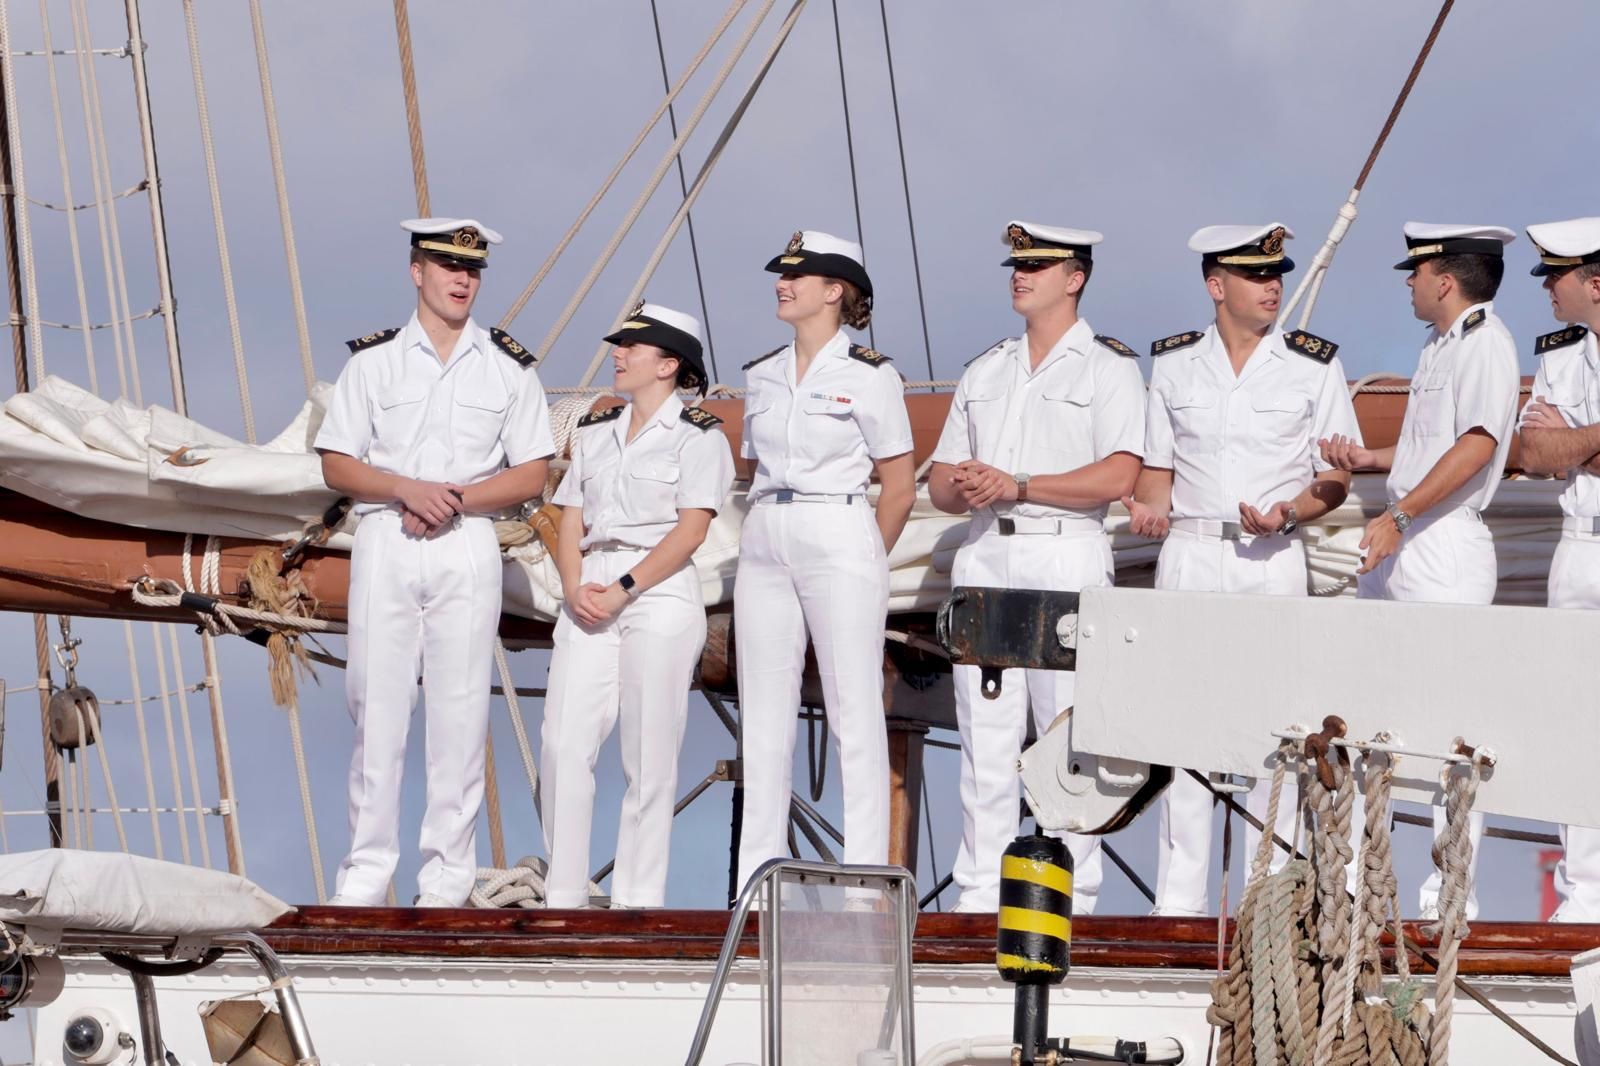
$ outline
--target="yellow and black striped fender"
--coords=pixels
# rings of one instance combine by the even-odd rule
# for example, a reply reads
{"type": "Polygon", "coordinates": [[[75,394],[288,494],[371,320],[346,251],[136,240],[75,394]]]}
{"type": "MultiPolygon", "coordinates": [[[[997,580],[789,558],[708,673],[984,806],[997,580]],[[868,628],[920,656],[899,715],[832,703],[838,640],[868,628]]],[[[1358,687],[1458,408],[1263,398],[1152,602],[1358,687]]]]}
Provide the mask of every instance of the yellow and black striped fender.
{"type": "Polygon", "coordinates": [[[1073,876],[1071,854],[1060,840],[1037,834],[1017,837],[1005,850],[1002,859],[996,964],[1003,979],[1022,984],[1054,984],[1063,981],[1069,969],[1073,876]]]}

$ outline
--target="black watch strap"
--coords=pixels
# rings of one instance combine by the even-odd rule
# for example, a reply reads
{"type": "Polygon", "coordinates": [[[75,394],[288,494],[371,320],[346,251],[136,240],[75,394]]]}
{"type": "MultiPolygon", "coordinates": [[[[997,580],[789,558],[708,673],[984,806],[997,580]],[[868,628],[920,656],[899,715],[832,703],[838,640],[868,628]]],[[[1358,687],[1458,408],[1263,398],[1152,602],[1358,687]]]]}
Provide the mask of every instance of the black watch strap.
{"type": "Polygon", "coordinates": [[[619,587],[631,597],[635,594],[637,582],[631,573],[624,573],[618,580],[619,587]]]}

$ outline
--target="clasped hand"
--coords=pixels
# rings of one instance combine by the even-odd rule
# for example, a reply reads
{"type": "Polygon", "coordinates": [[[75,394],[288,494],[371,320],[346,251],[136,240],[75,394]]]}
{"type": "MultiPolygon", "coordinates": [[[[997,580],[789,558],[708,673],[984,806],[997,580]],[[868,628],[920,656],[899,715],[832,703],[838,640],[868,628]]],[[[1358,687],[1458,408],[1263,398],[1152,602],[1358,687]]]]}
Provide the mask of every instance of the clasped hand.
{"type": "Polygon", "coordinates": [[[397,501],[402,507],[402,528],[406,534],[415,537],[431,537],[436,535],[459,514],[464,513],[464,499],[462,486],[451,483],[432,482],[410,479],[398,490],[397,501]]]}
{"type": "Polygon", "coordinates": [[[970,510],[978,510],[999,501],[1015,501],[1020,493],[1017,482],[1011,475],[977,460],[968,460],[956,465],[952,475],[952,482],[961,493],[970,510]]]}
{"type": "Polygon", "coordinates": [[[601,625],[616,616],[626,604],[629,598],[628,593],[616,584],[604,585],[588,582],[567,593],[567,602],[575,617],[587,627],[601,625]]]}

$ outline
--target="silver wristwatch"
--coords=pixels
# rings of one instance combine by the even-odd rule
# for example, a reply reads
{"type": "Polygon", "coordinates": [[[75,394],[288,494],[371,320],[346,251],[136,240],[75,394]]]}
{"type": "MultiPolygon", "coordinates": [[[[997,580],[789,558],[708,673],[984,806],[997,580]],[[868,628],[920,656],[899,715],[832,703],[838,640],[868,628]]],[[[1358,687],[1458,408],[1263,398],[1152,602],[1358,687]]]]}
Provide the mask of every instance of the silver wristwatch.
{"type": "Polygon", "coordinates": [[[1285,508],[1285,517],[1279,531],[1280,535],[1290,535],[1296,532],[1298,528],[1298,518],[1296,510],[1292,504],[1285,508]]]}
{"type": "Polygon", "coordinates": [[[1018,473],[1013,475],[1015,481],[1018,487],[1018,491],[1017,502],[1027,502],[1027,491],[1028,485],[1031,475],[1027,473],[1018,473]]]}
{"type": "Polygon", "coordinates": [[[1387,512],[1391,517],[1398,531],[1402,533],[1407,532],[1413,521],[1413,517],[1400,509],[1397,504],[1392,504],[1387,508],[1387,512]]]}

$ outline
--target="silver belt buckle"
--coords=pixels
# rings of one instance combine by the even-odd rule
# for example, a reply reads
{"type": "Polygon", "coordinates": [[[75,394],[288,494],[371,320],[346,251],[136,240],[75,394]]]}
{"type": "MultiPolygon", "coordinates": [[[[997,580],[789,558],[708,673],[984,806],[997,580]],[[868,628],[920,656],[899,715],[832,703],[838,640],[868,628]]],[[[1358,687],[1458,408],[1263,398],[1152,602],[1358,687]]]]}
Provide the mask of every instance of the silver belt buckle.
{"type": "Polygon", "coordinates": [[[1221,540],[1236,541],[1240,541],[1242,533],[1242,525],[1238,522],[1224,521],[1220,523],[1221,529],[1219,535],[1221,540]]]}
{"type": "Polygon", "coordinates": [[[775,493],[774,502],[778,504],[790,504],[794,502],[795,492],[791,489],[780,489],[775,493]]]}
{"type": "Polygon", "coordinates": [[[997,529],[1000,536],[1013,536],[1016,532],[1016,524],[1013,518],[1001,516],[997,520],[997,529]]]}

